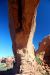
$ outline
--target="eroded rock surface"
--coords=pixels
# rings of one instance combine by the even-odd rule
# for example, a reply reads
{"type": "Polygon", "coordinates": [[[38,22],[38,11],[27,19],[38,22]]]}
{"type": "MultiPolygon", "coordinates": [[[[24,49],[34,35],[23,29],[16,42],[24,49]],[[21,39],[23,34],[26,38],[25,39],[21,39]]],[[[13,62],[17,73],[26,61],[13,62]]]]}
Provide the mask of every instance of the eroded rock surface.
{"type": "MultiPolygon", "coordinates": [[[[9,25],[10,33],[12,41],[12,46],[13,44],[12,48],[13,46],[14,57],[15,55],[16,63],[17,73],[19,73],[20,67],[20,65],[23,66],[23,64],[21,65],[22,60],[21,57],[22,59],[21,55],[23,55],[19,52],[22,51],[23,48],[24,52],[26,51],[27,53],[26,55],[25,53],[24,59],[25,61],[25,55],[27,59],[27,55],[28,57],[30,61],[30,62],[34,60],[35,55],[34,54],[34,47],[32,43],[32,39],[35,31],[36,25],[36,14],[37,8],[39,1],[40,0],[8,0],[8,1],[9,5],[8,3],[9,7],[9,25]],[[26,49],[25,51],[24,49],[25,47],[26,49]]],[[[32,65],[28,65],[30,64],[26,62],[27,65],[26,65],[28,69],[26,70],[29,71],[29,68],[28,67],[32,65]]],[[[23,68],[24,72],[25,72],[25,69],[24,69],[23,68]]],[[[24,67],[25,68],[25,65],[24,67]]]]}
{"type": "Polygon", "coordinates": [[[46,36],[42,41],[41,43],[40,41],[39,47],[37,52],[38,54],[41,53],[40,55],[42,56],[41,59],[43,56],[43,59],[48,66],[50,66],[50,35],[46,36]]]}
{"type": "Polygon", "coordinates": [[[29,35],[31,30],[31,25],[33,28],[34,26],[34,21],[36,14],[35,15],[36,11],[36,10],[39,0],[7,0],[9,1],[9,24],[10,32],[12,40],[14,51],[17,51],[15,50],[20,49],[26,47],[28,40],[29,35]],[[33,19],[33,27],[32,25],[32,18],[33,19]],[[21,3],[19,2],[21,1],[21,3]],[[20,8],[20,6],[21,6],[21,7],[20,8]]]}
{"type": "MultiPolygon", "coordinates": [[[[50,67],[48,67],[48,65],[44,64],[44,62],[42,60],[41,65],[39,61],[41,61],[41,60],[38,60],[36,61],[35,57],[33,61],[32,58],[29,56],[29,54],[27,53],[26,48],[17,51],[19,55],[20,54],[21,55],[21,65],[20,65],[20,72],[21,74],[20,75],[50,75],[50,67]],[[38,62],[37,61],[38,61],[38,62]],[[39,62],[39,63],[38,63],[39,62]]],[[[38,58],[40,58],[37,56],[38,58]]],[[[18,75],[17,73],[16,75],[18,75]]]]}

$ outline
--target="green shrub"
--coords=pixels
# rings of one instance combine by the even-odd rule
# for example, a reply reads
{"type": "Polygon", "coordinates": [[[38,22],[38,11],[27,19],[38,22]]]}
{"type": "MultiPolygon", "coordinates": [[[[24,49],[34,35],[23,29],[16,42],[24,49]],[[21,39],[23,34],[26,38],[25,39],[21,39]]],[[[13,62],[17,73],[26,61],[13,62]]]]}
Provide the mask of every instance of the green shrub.
{"type": "Polygon", "coordinates": [[[41,65],[42,63],[42,62],[38,56],[35,56],[35,59],[37,63],[41,65]]]}

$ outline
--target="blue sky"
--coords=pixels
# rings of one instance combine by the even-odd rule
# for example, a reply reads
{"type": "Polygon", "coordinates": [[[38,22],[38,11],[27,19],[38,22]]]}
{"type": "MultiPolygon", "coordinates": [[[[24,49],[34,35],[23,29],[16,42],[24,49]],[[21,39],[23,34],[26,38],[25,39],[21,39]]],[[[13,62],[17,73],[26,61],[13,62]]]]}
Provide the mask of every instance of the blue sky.
{"type": "Polygon", "coordinates": [[[0,0],[0,57],[4,56],[3,57],[9,56],[13,56],[12,48],[12,44],[9,31],[8,24],[8,0],[0,0]]]}
{"type": "Polygon", "coordinates": [[[50,34],[50,0],[40,0],[39,6],[37,12],[36,25],[36,30],[35,35],[33,41],[34,44],[35,46],[36,51],[38,49],[38,45],[41,40],[42,42],[42,39],[46,36],[50,34]]]}
{"type": "MultiPolygon", "coordinates": [[[[14,56],[13,55],[12,48],[12,44],[9,31],[8,24],[9,24],[8,21],[8,0],[0,0],[0,57],[14,56]]],[[[33,41],[35,48],[36,50],[38,47],[38,45],[40,41],[45,37],[43,36],[46,36],[50,34],[50,0],[40,0],[40,4],[39,5],[37,13],[38,11],[37,16],[36,23],[37,21],[36,26],[36,30],[35,35],[33,41]]]]}

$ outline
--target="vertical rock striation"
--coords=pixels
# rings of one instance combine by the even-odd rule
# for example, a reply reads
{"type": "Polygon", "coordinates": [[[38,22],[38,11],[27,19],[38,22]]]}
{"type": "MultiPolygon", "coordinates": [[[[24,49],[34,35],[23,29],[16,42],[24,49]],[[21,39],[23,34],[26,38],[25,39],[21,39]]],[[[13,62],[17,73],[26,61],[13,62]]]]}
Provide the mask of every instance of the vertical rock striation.
{"type": "MultiPolygon", "coordinates": [[[[39,0],[8,0],[9,14],[9,25],[10,33],[12,41],[12,45],[15,58],[16,58],[16,62],[18,70],[20,69],[20,66],[18,65],[21,65],[21,58],[22,52],[21,53],[22,48],[24,53],[25,53],[25,56],[27,56],[27,54],[29,59],[29,56],[32,58],[30,61],[33,59],[34,59],[35,55],[34,54],[34,47],[32,43],[33,36],[35,31],[36,25],[36,14],[37,6],[39,2],[39,0]],[[24,49],[25,48],[27,49],[24,49]]],[[[26,58],[28,58],[26,57],[24,57],[26,58]]]]}

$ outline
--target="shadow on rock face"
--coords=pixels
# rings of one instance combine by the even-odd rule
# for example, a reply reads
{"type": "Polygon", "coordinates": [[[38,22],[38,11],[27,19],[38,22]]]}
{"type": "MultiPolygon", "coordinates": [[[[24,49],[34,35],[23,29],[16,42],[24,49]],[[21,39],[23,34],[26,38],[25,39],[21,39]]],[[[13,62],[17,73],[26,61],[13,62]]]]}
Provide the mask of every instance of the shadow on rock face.
{"type": "Polygon", "coordinates": [[[20,73],[20,69],[21,61],[21,55],[19,54],[17,54],[17,56],[15,60],[16,60],[15,65],[14,63],[14,68],[16,71],[16,73],[20,73]]]}

